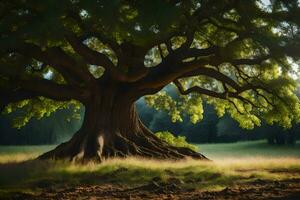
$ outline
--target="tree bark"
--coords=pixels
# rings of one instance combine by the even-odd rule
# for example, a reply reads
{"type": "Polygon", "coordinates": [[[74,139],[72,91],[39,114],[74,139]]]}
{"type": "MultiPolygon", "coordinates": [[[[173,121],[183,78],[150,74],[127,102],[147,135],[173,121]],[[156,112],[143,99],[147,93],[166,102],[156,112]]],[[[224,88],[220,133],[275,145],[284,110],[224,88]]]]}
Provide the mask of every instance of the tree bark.
{"type": "Polygon", "coordinates": [[[139,118],[134,103],[135,101],[131,94],[123,88],[108,87],[100,89],[100,92],[96,91],[93,93],[92,97],[85,105],[86,108],[84,121],[80,130],[67,142],[63,143],[53,150],[40,156],[39,159],[66,159],[72,161],[79,162],[94,161],[99,162],[111,157],[117,157],[138,156],[152,158],[179,159],[189,157],[199,159],[208,159],[199,153],[187,148],[174,147],[159,139],[149,130],[145,127],[139,118]]]}

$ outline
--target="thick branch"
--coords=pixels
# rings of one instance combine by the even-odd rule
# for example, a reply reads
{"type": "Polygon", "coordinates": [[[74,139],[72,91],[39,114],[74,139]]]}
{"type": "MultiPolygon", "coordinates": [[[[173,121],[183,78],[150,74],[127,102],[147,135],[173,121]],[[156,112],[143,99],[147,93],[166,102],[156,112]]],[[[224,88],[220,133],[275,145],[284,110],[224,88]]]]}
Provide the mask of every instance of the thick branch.
{"type": "Polygon", "coordinates": [[[210,55],[217,54],[219,50],[219,47],[215,46],[213,46],[203,49],[191,48],[188,50],[187,50],[185,58],[199,57],[206,56],[210,55]]]}
{"type": "Polygon", "coordinates": [[[117,68],[107,56],[101,53],[91,49],[87,46],[83,44],[81,40],[75,36],[71,35],[67,35],[66,37],[68,41],[76,52],[84,58],[89,64],[96,65],[104,67],[106,71],[112,78],[116,80],[121,81],[133,82],[141,78],[145,75],[147,70],[146,69],[144,70],[136,71],[130,74],[126,74],[117,69],[117,68]]]}
{"type": "Polygon", "coordinates": [[[230,63],[234,65],[256,65],[260,64],[264,61],[272,57],[270,56],[272,55],[264,55],[266,56],[261,56],[256,58],[244,59],[236,59],[231,61],[230,63]]]}
{"type": "Polygon", "coordinates": [[[295,9],[294,8],[293,12],[287,11],[282,11],[274,12],[270,13],[262,11],[259,14],[259,16],[263,18],[270,19],[275,21],[288,22],[293,22],[299,25],[299,20],[296,19],[299,19],[300,8],[299,7],[295,9]]]}
{"type": "Polygon", "coordinates": [[[84,34],[80,36],[80,40],[82,41],[91,37],[95,37],[99,39],[102,43],[108,45],[117,55],[120,51],[120,47],[118,43],[117,42],[106,37],[102,34],[93,30],[92,25],[87,23],[81,19],[81,18],[79,15],[80,11],[78,10],[70,10],[67,16],[75,20],[84,33],[84,34]]]}
{"type": "Polygon", "coordinates": [[[57,100],[65,101],[68,100],[75,99],[79,100],[84,101],[88,98],[88,93],[81,89],[77,88],[75,88],[72,86],[57,84],[52,81],[43,79],[36,80],[15,80],[15,82],[20,87],[26,90],[31,91],[42,96],[57,100]]]}
{"type": "Polygon", "coordinates": [[[85,101],[88,98],[89,94],[86,90],[76,86],[67,85],[63,84],[58,84],[50,80],[33,77],[24,78],[19,74],[15,74],[8,70],[1,70],[1,69],[5,69],[5,65],[4,67],[0,67],[0,72],[1,77],[2,77],[4,82],[4,86],[7,85],[5,88],[0,89],[4,91],[8,94],[13,93],[18,95],[18,91],[22,91],[22,95],[26,90],[26,94],[28,93],[40,96],[48,97],[49,98],[63,101],[67,100],[76,99],[81,101],[85,101]]]}
{"type": "Polygon", "coordinates": [[[139,82],[137,84],[140,88],[144,88],[148,87],[153,88],[164,86],[168,84],[174,80],[190,72],[195,70],[200,67],[210,63],[211,61],[211,55],[217,51],[217,47],[210,47],[205,49],[190,49],[186,51],[181,51],[181,49],[173,51],[166,56],[160,64],[150,70],[147,76],[139,82]],[[188,62],[182,62],[182,59],[189,58],[194,56],[203,57],[194,61],[188,62]]]}
{"type": "Polygon", "coordinates": [[[44,79],[38,79],[24,80],[13,77],[15,78],[11,78],[7,81],[9,81],[11,86],[9,90],[7,89],[5,90],[12,92],[22,91],[26,91],[28,93],[53,99],[63,101],[74,99],[84,102],[88,97],[90,93],[86,90],[71,86],[67,85],[58,84],[52,81],[44,79]]]}
{"type": "Polygon", "coordinates": [[[40,61],[49,65],[55,69],[60,73],[67,79],[65,80],[71,84],[78,82],[89,82],[94,79],[92,75],[88,72],[87,68],[83,67],[64,52],[61,48],[57,47],[48,48],[44,51],[37,45],[20,41],[11,41],[3,39],[0,43],[1,50],[8,52],[16,52],[22,55],[30,57],[40,61]]]}

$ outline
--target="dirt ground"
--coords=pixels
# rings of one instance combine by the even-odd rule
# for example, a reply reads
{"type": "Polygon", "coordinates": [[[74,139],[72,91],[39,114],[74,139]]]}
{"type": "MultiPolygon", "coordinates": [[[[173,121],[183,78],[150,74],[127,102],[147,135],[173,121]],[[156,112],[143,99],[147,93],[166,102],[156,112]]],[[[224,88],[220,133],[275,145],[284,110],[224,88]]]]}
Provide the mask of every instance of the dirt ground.
{"type": "Polygon", "coordinates": [[[185,183],[173,181],[169,183],[160,184],[154,180],[148,184],[133,188],[128,188],[118,185],[107,184],[103,185],[83,185],[73,188],[63,188],[59,190],[53,190],[45,188],[43,192],[40,195],[36,196],[25,194],[14,194],[8,199],[20,200],[24,200],[28,199],[39,200],[43,199],[48,200],[72,199],[77,200],[81,199],[100,200],[110,200],[123,199],[138,200],[153,199],[157,200],[166,199],[179,199],[186,200],[209,199],[240,199],[250,199],[254,200],[259,199],[269,199],[300,200],[300,179],[292,179],[281,181],[267,181],[258,179],[258,180],[240,185],[242,184],[233,185],[229,188],[226,188],[220,191],[212,192],[191,189],[193,190],[182,189],[181,185],[185,183]]]}

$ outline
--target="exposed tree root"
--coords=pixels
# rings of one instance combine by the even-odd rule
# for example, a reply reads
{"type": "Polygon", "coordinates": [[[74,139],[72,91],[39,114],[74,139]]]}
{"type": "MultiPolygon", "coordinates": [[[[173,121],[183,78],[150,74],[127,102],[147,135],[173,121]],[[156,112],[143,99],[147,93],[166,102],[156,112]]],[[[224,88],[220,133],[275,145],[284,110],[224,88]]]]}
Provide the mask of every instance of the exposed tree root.
{"type": "Polygon", "coordinates": [[[206,157],[199,153],[187,148],[174,147],[161,140],[144,127],[141,127],[142,132],[134,134],[130,134],[130,137],[126,137],[120,133],[116,133],[114,139],[109,141],[105,142],[104,137],[102,141],[101,137],[93,140],[94,143],[89,142],[89,137],[79,132],[75,134],[73,138],[69,141],[61,144],[53,150],[46,153],[40,156],[39,159],[63,159],[76,162],[85,162],[89,161],[100,162],[106,159],[116,157],[122,157],[135,156],[158,159],[171,159],[175,160],[187,158],[200,159],[204,160],[208,160],[206,157]]]}
{"type": "Polygon", "coordinates": [[[39,159],[62,159],[77,162],[86,162],[88,161],[101,162],[105,159],[116,157],[122,157],[135,156],[158,159],[172,159],[176,160],[191,157],[189,158],[208,160],[206,157],[199,153],[187,148],[181,148],[172,146],[161,140],[145,127],[140,120],[133,104],[128,104],[123,102],[122,98],[114,98],[115,100],[107,99],[107,97],[103,99],[95,99],[94,106],[86,109],[85,119],[82,128],[73,136],[71,140],[58,146],[55,149],[40,156],[39,159]]]}

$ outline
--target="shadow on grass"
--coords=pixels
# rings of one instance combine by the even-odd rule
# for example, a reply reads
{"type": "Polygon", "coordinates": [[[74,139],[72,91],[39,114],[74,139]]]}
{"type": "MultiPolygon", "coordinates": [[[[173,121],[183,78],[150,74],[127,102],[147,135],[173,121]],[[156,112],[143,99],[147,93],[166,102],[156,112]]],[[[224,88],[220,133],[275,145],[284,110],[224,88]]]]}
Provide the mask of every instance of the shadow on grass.
{"type": "Polygon", "coordinates": [[[256,160],[256,165],[254,165],[252,160],[233,163],[203,162],[191,160],[177,162],[165,161],[146,160],[134,158],[119,160],[112,160],[99,164],[94,164],[78,165],[67,162],[59,161],[49,161],[31,160],[23,162],[14,162],[0,164],[0,198],[8,194],[15,193],[38,195],[45,191],[51,191],[55,193],[82,186],[109,185],[123,189],[138,188],[148,188],[143,186],[152,185],[159,187],[164,186],[175,185],[177,189],[221,190],[234,184],[252,181],[259,179],[266,179],[271,180],[289,178],[287,175],[290,170],[294,172],[290,176],[300,176],[300,165],[299,160],[280,160],[282,163],[277,160],[272,160],[268,161],[262,160],[256,160]],[[279,163],[277,167],[273,163],[279,163]]]}
{"type": "Polygon", "coordinates": [[[43,161],[35,160],[30,160],[30,161],[10,163],[4,163],[0,164],[0,193],[3,192],[38,192],[44,189],[50,190],[54,190],[73,187],[81,185],[118,184],[123,184],[129,186],[134,186],[144,184],[150,181],[155,177],[162,177],[163,171],[161,170],[130,166],[130,169],[121,165],[88,165],[86,166],[76,165],[66,162],[43,161]]]}

